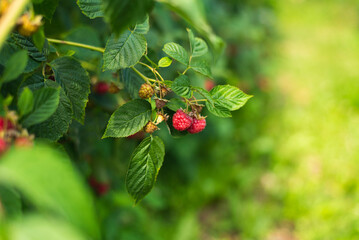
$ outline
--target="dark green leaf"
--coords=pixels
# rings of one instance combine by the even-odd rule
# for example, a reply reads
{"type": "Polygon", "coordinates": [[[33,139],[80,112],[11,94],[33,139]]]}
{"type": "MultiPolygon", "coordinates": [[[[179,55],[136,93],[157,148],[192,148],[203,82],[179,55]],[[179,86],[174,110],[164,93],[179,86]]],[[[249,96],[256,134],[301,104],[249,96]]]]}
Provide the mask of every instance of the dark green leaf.
{"type": "Polygon", "coordinates": [[[106,45],[105,51],[103,57],[104,61],[103,70],[116,70],[120,69],[127,68],[136,64],[141,58],[145,52],[147,45],[146,40],[144,36],[140,34],[127,30],[118,38],[114,35],[111,36],[106,45]]]}
{"type": "Polygon", "coordinates": [[[20,50],[12,55],[8,61],[6,63],[4,72],[2,77],[2,81],[4,82],[8,82],[13,80],[17,78],[22,74],[25,69],[27,65],[28,60],[27,51],[25,50],[20,50]]]}
{"type": "Polygon", "coordinates": [[[112,28],[112,30],[115,34],[119,34],[129,26],[143,21],[152,8],[154,4],[154,0],[103,0],[105,17],[108,22],[112,28]]]}
{"type": "Polygon", "coordinates": [[[183,64],[188,65],[189,63],[189,57],[187,51],[180,45],[176,43],[171,42],[164,45],[163,51],[168,55],[179,62],[183,64]]]}
{"type": "Polygon", "coordinates": [[[132,69],[128,68],[126,69],[121,69],[119,72],[119,79],[124,85],[125,90],[130,94],[132,98],[139,98],[138,92],[141,86],[144,82],[143,79],[138,76],[132,69]]]}
{"type": "Polygon", "coordinates": [[[141,99],[137,99],[127,103],[123,105],[117,110],[113,113],[109,121],[105,132],[102,138],[111,137],[126,137],[131,135],[137,132],[143,128],[147,123],[150,119],[151,115],[151,106],[149,102],[141,99]]]}
{"type": "Polygon", "coordinates": [[[34,106],[34,97],[32,91],[27,87],[25,87],[22,92],[18,100],[17,104],[18,110],[20,114],[21,117],[26,115],[32,111],[34,106]]]}
{"type": "Polygon", "coordinates": [[[171,86],[171,88],[173,91],[175,93],[180,96],[187,98],[190,98],[192,93],[191,90],[190,82],[189,78],[185,75],[181,75],[174,80],[171,86]]]}
{"type": "MultiPolygon", "coordinates": [[[[16,43],[5,42],[2,47],[0,51],[0,64],[4,66],[5,66],[13,54],[19,51],[24,50],[15,44],[16,43]]],[[[26,67],[24,71],[24,73],[28,73],[31,72],[40,66],[40,62],[37,61],[32,58],[28,58],[27,66],[26,67]]]]}
{"type": "MultiPolygon", "coordinates": [[[[41,138],[45,138],[54,141],[56,141],[62,137],[67,131],[72,120],[73,113],[71,103],[69,99],[66,95],[64,90],[62,88],[60,91],[60,97],[59,104],[54,114],[49,118],[45,121],[39,124],[30,127],[29,131],[35,134],[36,137],[41,138]]],[[[45,82],[47,87],[56,88],[60,86],[53,81],[49,80],[45,82]]]]}
{"type": "Polygon", "coordinates": [[[37,61],[46,61],[46,57],[43,52],[40,52],[33,42],[31,38],[23,36],[20,34],[16,33],[12,33],[11,36],[13,40],[19,47],[28,51],[29,56],[33,59],[37,61]]]}
{"type": "Polygon", "coordinates": [[[102,0],[78,0],[77,3],[80,8],[85,15],[92,19],[99,17],[103,17],[104,16],[102,8],[102,0]]]}
{"type": "Polygon", "coordinates": [[[42,15],[46,18],[51,21],[53,15],[58,5],[59,0],[45,0],[40,3],[36,4],[34,4],[34,9],[36,14],[42,15]]]}
{"type": "Polygon", "coordinates": [[[34,99],[34,103],[32,112],[26,117],[23,119],[22,124],[27,128],[31,126],[42,122],[49,118],[56,110],[58,106],[59,102],[59,100],[60,88],[54,89],[56,88],[44,88],[34,91],[33,95],[34,99]]]}
{"type": "Polygon", "coordinates": [[[152,136],[143,140],[140,144],[135,150],[131,157],[130,163],[126,178],[126,184],[127,190],[134,199],[136,203],[143,199],[152,189],[159,171],[162,165],[164,158],[165,153],[165,149],[164,145],[162,141],[159,137],[152,137],[152,136]]]}
{"type": "Polygon", "coordinates": [[[90,80],[88,75],[85,69],[83,69],[81,65],[78,61],[71,57],[65,56],[56,59],[49,64],[54,72],[56,81],[64,90],[67,96],[71,102],[74,115],[74,119],[83,124],[85,113],[85,108],[88,100],[88,96],[90,92],[90,80]]]}

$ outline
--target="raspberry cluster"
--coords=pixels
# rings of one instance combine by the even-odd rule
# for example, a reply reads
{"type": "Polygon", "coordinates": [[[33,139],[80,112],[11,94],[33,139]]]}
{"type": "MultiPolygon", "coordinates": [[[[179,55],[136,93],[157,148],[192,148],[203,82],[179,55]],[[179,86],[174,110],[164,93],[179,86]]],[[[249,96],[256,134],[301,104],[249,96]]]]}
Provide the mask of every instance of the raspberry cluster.
{"type": "Polygon", "coordinates": [[[173,116],[172,120],[173,126],[176,130],[182,131],[186,130],[190,133],[193,134],[201,132],[206,126],[206,122],[205,118],[199,115],[191,113],[190,116],[181,109],[179,109],[173,116]]]}

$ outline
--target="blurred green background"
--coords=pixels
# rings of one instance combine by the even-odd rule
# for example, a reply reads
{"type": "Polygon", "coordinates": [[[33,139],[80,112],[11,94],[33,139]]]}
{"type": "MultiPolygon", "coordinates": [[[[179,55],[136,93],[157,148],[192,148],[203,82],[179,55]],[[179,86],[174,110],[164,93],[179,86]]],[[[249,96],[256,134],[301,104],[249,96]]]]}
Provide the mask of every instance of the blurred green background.
{"type": "MultiPolygon", "coordinates": [[[[125,190],[125,175],[131,153],[140,139],[99,140],[113,107],[112,102],[118,100],[107,96],[91,96],[91,102],[99,107],[88,108],[85,126],[73,123],[70,133],[62,141],[68,153],[82,173],[85,179],[91,176],[110,184],[110,191],[102,196],[94,196],[103,239],[146,240],[259,240],[317,240],[359,239],[359,126],[359,2],[352,0],[291,0],[285,1],[263,0],[204,0],[204,6],[208,21],[215,31],[227,44],[223,55],[213,61],[215,84],[229,83],[254,96],[245,106],[234,114],[232,119],[220,119],[208,114],[206,130],[198,135],[173,138],[164,131],[158,133],[163,137],[166,147],[166,157],[154,189],[141,203],[135,206],[125,190]]],[[[81,42],[104,47],[109,30],[100,19],[90,20],[81,14],[74,1],[62,0],[52,22],[45,26],[46,36],[81,42]]],[[[166,42],[175,41],[188,46],[186,28],[188,24],[158,3],[150,17],[151,29],[147,37],[149,47],[156,58],[162,57],[161,48],[166,42]]],[[[112,76],[106,73],[98,75],[92,64],[99,60],[100,55],[82,50],[74,56],[87,62],[85,67],[92,69],[91,75],[103,81],[110,81],[112,76]]],[[[212,84],[206,79],[194,74],[190,78],[199,86],[212,84]]],[[[164,73],[169,80],[172,76],[169,71],[164,73]]],[[[63,47],[62,52],[70,51],[70,47],[63,47]]]]}

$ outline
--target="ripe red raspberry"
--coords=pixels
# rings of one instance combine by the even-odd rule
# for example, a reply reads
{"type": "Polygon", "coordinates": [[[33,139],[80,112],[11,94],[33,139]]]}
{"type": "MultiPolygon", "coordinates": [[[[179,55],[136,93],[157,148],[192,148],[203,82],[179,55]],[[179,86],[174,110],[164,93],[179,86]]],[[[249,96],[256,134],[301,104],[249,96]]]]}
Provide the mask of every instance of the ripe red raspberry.
{"type": "Polygon", "coordinates": [[[103,182],[98,181],[95,177],[91,176],[88,180],[88,181],[90,185],[97,195],[101,196],[107,193],[110,188],[110,187],[109,183],[103,182]]]}
{"type": "Polygon", "coordinates": [[[150,84],[145,83],[143,84],[142,84],[140,88],[139,93],[140,98],[145,99],[152,97],[154,93],[154,90],[150,84]]]}
{"type": "Polygon", "coordinates": [[[6,130],[14,129],[14,125],[10,120],[6,119],[5,119],[2,117],[0,117],[0,131],[3,131],[6,127],[6,130]]]}
{"type": "Polygon", "coordinates": [[[215,87],[216,85],[214,81],[210,79],[206,79],[205,82],[205,88],[208,92],[209,91],[215,87]]]}
{"type": "Polygon", "coordinates": [[[193,134],[201,132],[206,126],[206,119],[202,117],[197,118],[195,117],[194,116],[193,121],[192,125],[186,130],[190,133],[193,134]]]}
{"type": "Polygon", "coordinates": [[[191,125],[193,121],[193,119],[181,109],[179,109],[173,116],[172,120],[174,128],[180,131],[183,131],[189,128],[191,125]]]}
{"type": "Polygon", "coordinates": [[[104,94],[108,92],[110,87],[108,83],[104,82],[98,82],[95,87],[94,89],[97,94],[104,94]]]}
{"type": "Polygon", "coordinates": [[[0,138],[0,155],[4,153],[7,149],[8,147],[6,141],[2,138],[0,138]]]}

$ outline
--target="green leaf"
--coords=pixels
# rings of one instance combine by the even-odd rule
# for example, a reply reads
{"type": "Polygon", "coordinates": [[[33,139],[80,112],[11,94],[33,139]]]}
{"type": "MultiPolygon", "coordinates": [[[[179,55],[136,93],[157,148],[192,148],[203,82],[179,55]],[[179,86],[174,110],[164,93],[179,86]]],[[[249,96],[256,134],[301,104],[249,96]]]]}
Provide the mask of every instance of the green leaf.
{"type": "Polygon", "coordinates": [[[4,155],[0,164],[0,182],[12,185],[21,192],[39,209],[48,213],[53,213],[70,223],[79,230],[87,234],[88,239],[99,239],[99,230],[95,215],[95,211],[93,201],[90,194],[84,184],[82,179],[78,174],[71,162],[64,153],[60,153],[48,147],[35,145],[31,148],[13,149],[5,155],[4,155]]]}
{"type": "Polygon", "coordinates": [[[183,64],[188,65],[189,63],[189,57],[187,51],[180,45],[176,43],[171,42],[164,45],[163,51],[168,55],[179,62],[183,64]]]}
{"type": "Polygon", "coordinates": [[[105,51],[103,57],[104,61],[103,70],[116,70],[120,69],[127,68],[136,64],[142,57],[146,50],[147,44],[146,40],[144,36],[140,34],[126,30],[118,39],[112,34],[106,45],[105,51]]]}
{"type": "Polygon", "coordinates": [[[209,78],[213,78],[212,76],[211,69],[207,61],[202,60],[200,61],[192,61],[190,65],[193,70],[209,78]]]}
{"type": "Polygon", "coordinates": [[[34,97],[32,92],[29,88],[25,87],[20,96],[17,103],[18,110],[20,114],[21,117],[26,115],[32,111],[34,106],[34,97]]]}
{"type": "Polygon", "coordinates": [[[211,90],[210,93],[213,99],[216,103],[229,110],[232,111],[236,110],[242,107],[252,96],[246,94],[236,87],[229,85],[218,85],[211,90]]]}
{"type": "Polygon", "coordinates": [[[195,40],[195,42],[192,54],[193,57],[198,57],[203,55],[207,53],[208,51],[208,47],[206,43],[203,39],[196,37],[195,40]]]}
{"type": "Polygon", "coordinates": [[[190,48],[192,54],[193,52],[193,51],[195,44],[195,37],[193,31],[191,29],[187,28],[186,31],[187,29],[189,41],[190,43],[190,48]]]}
{"type": "Polygon", "coordinates": [[[158,63],[159,68],[160,67],[164,67],[162,68],[170,66],[172,63],[172,59],[171,59],[167,57],[164,57],[160,59],[158,63]]]}
{"type": "Polygon", "coordinates": [[[212,105],[208,102],[205,103],[206,107],[210,112],[216,116],[225,118],[232,117],[232,115],[228,109],[220,105],[219,103],[215,102],[214,105],[212,105]]]}
{"type": "Polygon", "coordinates": [[[184,109],[186,108],[186,104],[181,100],[177,98],[171,98],[169,102],[166,105],[166,107],[175,112],[179,109],[181,108],[184,109]]]}
{"type": "Polygon", "coordinates": [[[2,77],[2,81],[4,82],[8,82],[13,80],[19,77],[24,71],[27,65],[28,60],[27,51],[25,50],[20,50],[12,55],[8,61],[6,63],[4,72],[2,77]]]}
{"type": "Polygon", "coordinates": [[[139,34],[147,34],[149,30],[149,17],[147,16],[145,21],[143,23],[139,24],[136,25],[134,31],[135,32],[139,34]]]}
{"type": "Polygon", "coordinates": [[[19,47],[28,51],[28,55],[33,59],[40,62],[45,61],[46,61],[46,57],[44,53],[39,51],[38,49],[33,42],[31,38],[23,36],[20,34],[16,33],[12,33],[11,36],[11,37],[13,40],[19,47]]]}
{"type": "Polygon", "coordinates": [[[210,105],[212,105],[213,108],[214,106],[214,101],[210,93],[206,90],[200,87],[192,87],[192,90],[196,91],[198,93],[204,97],[210,105]]]}
{"type": "Polygon", "coordinates": [[[193,33],[190,29],[187,29],[190,43],[191,49],[191,53],[192,57],[198,57],[203,55],[207,53],[208,51],[208,47],[206,43],[203,39],[195,37],[193,33]]]}
{"type": "Polygon", "coordinates": [[[26,117],[23,119],[22,124],[27,128],[31,126],[42,122],[48,119],[56,110],[58,106],[59,102],[59,100],[60,88],[54,89],[56,88],[44,88],[34,91],[33,95],[34,99],[34,103],[32,112],[26,117]]]}
{"type": "Polygon", "coordinates": [[[85,69],[83,69],[81,65],[78,61],[71,57],[65,56],[56,59],[49,64],[54,72],[56,80],[64,90],[67,96],[71,102],[74,115],[74,119],[83,124],[85,113],[85,108],[88,100],[88,96],[90,92],[90,80],[88,74],[85,69]]]}
{"type": "Polygon", "coordinates": [[[83,13],[85,15],[92,19],[99,17],[103,17],[104,15],[102,8],[102,0],[78,0],[77,3],[77,4],[83,13]]]}
{"type": "Polygon", "coordinates": [[[51,21],[51,20],[56,9],[58,5],[59,0],[45,0],[40,3],[36,4],[34,4],[34,9],[36,14],[42,15],[47,19],[51,21]]]}
{"type": "Polygon", "coordinates": [[[113,113],[108,123],[107,127],[103,136],[103,138],[110,137],[126,137],[131,135],[137,132],[143,128],[147,123],[150,119],[151,115],[151,106],[149,102],[145,100],[140,99],[136,99],[127,103],[123,105],[113,113]]]}
{"type": "MultiPolygon", "coordinates": [[[[67,131],[72,120],[73,112],[71,103],[64,90],[62,88],[60,91],[60,98],[58,106],[54,114],[53,114],[45,121],[39,124],[30,127],[29,131],[34,134],[38,138],[44,138],[48,139],[52,141],[56,141],[62,137],[67,131]]],[[[59,86],[58,84],[50,80],[45,82],[45,86],[50,88],[58,88],[59,86]]]]}
{"type": "MultiPolygon", "coordinates": [[[[5,42],[2,47],[0,51],[0,64],[4,66],[5,66],[13,54],[14,54],[19,51],[20,51],[24,50],[14,43],[6,42],[5,42]]],[[[40,62],[37,61],[30,57],[28,60],[27,65],[24,71],[24,73],[28,73],[31,72],[40,66],[40,62]]]]}
{"type": "Polygon", "coordinates": [[[191,96],[191,89],[190,82],[189,78],[185,75],[181,75],[174,80],[171,86],[171,88],[173,91],[175,93],[180,96],[187,98],[190,98],[191,96]]]}
{"type": "Polygon", "coordinates": [[[112,30],[115,34],[119,34],[129,26],[145,20],[147,13],[149,13],[154,5],[154,0],[103,0],[103,7],[105,15],[105,18],[110,25],[112,30]]]}
{"type": "Polygon", "coordinates": [[[165,153],[165,149],[164,145],[162,141],[159,137],[152,137],[152,136],[143,140],[138,146],[135,150],[131,157],[129,167],[126,178],[126,187],[128,192],[134,199],[136,204],[143,199],[152,189],[159,171],[162,165],[164,158],[165,153]]]}
{"type": "Polygon", "coordinates": [[[217,56],[221,54],[223,50],[225,45],[222,39],[216,35],[211,27],[206,20],[206,16],[204,6],[204,1],[198,0],[187,0],[184,2],[180,0],[158,0],[158,2],[161,2],[167,5],[168,7],[179,15],[196,29],[201,35],[206,37],[206,38],[214,49],[217,56]]]}

